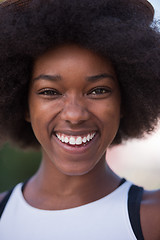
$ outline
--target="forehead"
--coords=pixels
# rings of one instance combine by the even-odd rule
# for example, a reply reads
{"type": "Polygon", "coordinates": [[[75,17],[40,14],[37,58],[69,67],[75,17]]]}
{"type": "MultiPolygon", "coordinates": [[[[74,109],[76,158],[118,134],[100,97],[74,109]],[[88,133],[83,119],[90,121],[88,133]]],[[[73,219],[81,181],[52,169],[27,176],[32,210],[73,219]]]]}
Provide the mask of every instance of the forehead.
{"type": "Polygon", "coordinates": [[[94,52],[93,51],[77,45],[64,45],[51,49],[40,56],[35,60],[34,65],[34,74],[36,74],[40,72],[53,71],[58,71],[63,69],[65,70],[72,71],[76,68],[77,72],[83,69],[84,70],[88,71],[88,74],[92,74],[97,71],[102,71],[107,70],[111,73],[115,74],[114,68],[110,60],[94,52]]]}

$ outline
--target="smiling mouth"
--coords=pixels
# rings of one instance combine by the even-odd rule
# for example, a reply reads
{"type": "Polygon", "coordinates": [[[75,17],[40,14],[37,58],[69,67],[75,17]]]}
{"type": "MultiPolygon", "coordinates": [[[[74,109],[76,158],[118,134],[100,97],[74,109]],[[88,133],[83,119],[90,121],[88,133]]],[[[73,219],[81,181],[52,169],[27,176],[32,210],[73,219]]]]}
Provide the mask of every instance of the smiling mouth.
{"type": "Polygon", "coordinates": [[[65,144],[73,146],[80,146],[85,145],[91,141],[93,141],[91,140],[95,137],[96,133],[97,132],[92,132],[94,133],[89,133],[85,135],[81,136],[76,136],[68,135],[60,133],[55,133],[55,135],[59,140],[60,141],[65,144]]]}

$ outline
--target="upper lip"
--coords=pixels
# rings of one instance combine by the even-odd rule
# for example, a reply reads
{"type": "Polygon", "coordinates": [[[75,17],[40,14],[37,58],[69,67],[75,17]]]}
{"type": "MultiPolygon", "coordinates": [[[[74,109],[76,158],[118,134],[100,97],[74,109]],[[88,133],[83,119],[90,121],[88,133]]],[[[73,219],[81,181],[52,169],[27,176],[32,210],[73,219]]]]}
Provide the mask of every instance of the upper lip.
{"type": "Polygon", "coordinates": [[[97,130],[79,130],[75,131],[71,130],[57,130],[53,132],[55,133],[59,133],[71,136],[78,136],[87,135],[88,134],[97,132],[97,130]]]}

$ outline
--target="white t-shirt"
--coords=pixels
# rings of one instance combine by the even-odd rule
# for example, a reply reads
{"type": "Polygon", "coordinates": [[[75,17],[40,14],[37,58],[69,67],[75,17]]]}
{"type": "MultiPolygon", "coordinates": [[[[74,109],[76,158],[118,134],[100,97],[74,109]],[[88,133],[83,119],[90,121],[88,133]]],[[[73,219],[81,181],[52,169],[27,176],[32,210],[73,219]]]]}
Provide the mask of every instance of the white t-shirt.
{"type": "Polygon", "coordinates": [[[24,199],[21,188],[22,184],[18,184],[14,189],[12,194],[5,208],[0,221],[0,240],[76,240],[135,240],[137,239],[134,234],[129,219],[127,201],[128,203],[128,192],[132,183],[127,181],[110,194],[100,199],[88,204],[82,206],[64,210],[40,210],[29,205],[24,199]]]}

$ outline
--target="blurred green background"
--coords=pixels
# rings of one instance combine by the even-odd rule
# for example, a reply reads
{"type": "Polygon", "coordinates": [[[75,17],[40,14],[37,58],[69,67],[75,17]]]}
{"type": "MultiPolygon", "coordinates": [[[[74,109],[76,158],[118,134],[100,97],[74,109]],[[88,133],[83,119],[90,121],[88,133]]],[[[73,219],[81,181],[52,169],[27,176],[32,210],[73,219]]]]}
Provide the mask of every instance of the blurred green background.
{"type": "Polygon", "coordinates": [[[0,154],[0,192],[2,192],[9,189],[19,182],[24,181],[34,174],[34,172],[38,169],[39,163],[40,165],[41,153],[39,152],[27,151],[25,152],[21,150],[14,148],[13,148],[8,144],[5,144],[2,149],[1,147],[0,154]]]}

